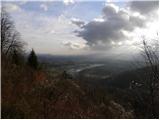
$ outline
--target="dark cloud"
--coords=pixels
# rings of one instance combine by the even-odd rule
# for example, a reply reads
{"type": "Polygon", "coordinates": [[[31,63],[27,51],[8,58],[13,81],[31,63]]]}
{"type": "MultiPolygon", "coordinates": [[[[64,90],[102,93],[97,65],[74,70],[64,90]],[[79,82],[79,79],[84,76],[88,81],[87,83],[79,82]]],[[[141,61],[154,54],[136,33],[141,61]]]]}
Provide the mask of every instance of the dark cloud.
{"type": "Polygon", "coordinates": [[[159,5],[159,1],[134,1],[130,3],[130,6],[131,10],[140,12],[142,14],[148,14],[153,11],[157,9],[158,9],[159,5]]]}
{"type": "Polygon", "coordinates": [[[116,26],[113,22],[109,21],[101,22],[95,21],[93,21],[89,23],[83,27],[85,29],[82,31],[77,32],[79,33],[78,36],[82,37],[86,40],[87,40],[89,45],[96,44],[99,42],[103,42],[104,43],[109,41],[113,39],[115,40],[119,40],[124,38],[124,36],[122,32],[121,32],[119,28],[122,26],[116,26]]]}
{"type": "Polygon", "coordinates": [[[78,36],[82,37],[86,40],[87,40],[89,45],[91,46],[100,42],[105,43],[112,41],[120,41],[126,38],[127,37],[123,34],[122,30],[131,31],[136,27],[141,27],[145,25],[145,24],[144,20],[138,17],[133,17],[135,16],[130,15],[123,9],[117,10],[119,9],[115,6],[111,4],[112,5],[107,5],[103,10],[103,17],[104,21],[92,21],[87,24],[83,26],[83,30],[82,31],[78,31],[78,36]]]}
{"type": "MultiPolygon", "coordinates": [[[[103,47],[104,43],[107,47],[111,41],[117,42],[121,41],[126,40],[127,36],[124,35],[123,30],[130,32],[131,32],[136,28],[138,27],[141,28],[145,27],[147,21],[143,15],[139,15],[135,16],[133,13],[133,10],[131,11],[130,11],[127,9],[123,8],[119,8],[116,6],[112,4],[109,4],[104,7],[102,13],[103,11],[102,18],[100,18],[104,20],[94,20],[84,25],[80,31],[76,31],[77,35],[78,36],[84,38],[92,48],[97,48],[96,45],[97,45],[99,49],[102,44],[102,49],[103,47]]],[[[134,12],[141,11],[139,10],[144,9],[143,12],[148,12],[146,11],[154,10],[153,6],[157,6],[155,4],[155,2],[134,2],[130,4],[132,8],[132,9],[134,8],[134,12]],[[148,5],[150,4],[151,6],[148,5]]]]}
{"type": "Polygon", "coordinates": [[[130,16],[129,22],[130,22],[132,26],[132,30],[136,27],[140,27],[141,28],[145,26],[146,22],[146,20],[138,17],[132,16],[130,16]]]}

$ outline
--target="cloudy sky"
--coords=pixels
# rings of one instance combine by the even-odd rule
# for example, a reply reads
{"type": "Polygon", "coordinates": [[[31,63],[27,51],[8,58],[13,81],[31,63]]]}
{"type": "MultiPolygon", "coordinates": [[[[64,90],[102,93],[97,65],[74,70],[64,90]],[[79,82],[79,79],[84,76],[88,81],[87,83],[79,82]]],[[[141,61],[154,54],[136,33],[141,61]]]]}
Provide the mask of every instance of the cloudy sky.
{"type": "Polygon", "coordinates": [[[118,2],[117,0],[85,1],[72,0],[54,1],[51,0],[47,1],[10,1],[2,2],[2,6],[6,8],[7,12],[11,15],[15,23],[16,28],[21,34],[22,39],[27,43],[26,48],[28,52],[33,47],[37,53],[49,54],[56,55],[66,55],[101,54],[105,55],[122,54],[133,54],[138,51],[138,47],[142,41],[142,36],[150,40],[156,36],[158,31],[158,1],[130,1],[122,0],[118,2]]]}

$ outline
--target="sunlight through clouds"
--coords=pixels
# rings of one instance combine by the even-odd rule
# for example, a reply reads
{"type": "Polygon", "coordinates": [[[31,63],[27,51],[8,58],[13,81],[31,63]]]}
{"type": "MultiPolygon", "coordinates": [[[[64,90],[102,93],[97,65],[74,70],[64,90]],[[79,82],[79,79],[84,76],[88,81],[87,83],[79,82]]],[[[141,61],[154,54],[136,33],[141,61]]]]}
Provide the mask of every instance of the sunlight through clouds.
{"type": "Polygon", "coordinates": [[[142,35],[150,39],[153,37],[155,37],[158,29],[158,23],[157,4],[150,2],[148,3],[140,2],[119,2],[114,0],[108,1],[86,2],[71,0],[56,1],[48,0],[50,1],[28,2],[28,1],[23,3],[19,1],[15,2],[3,2],[3,6],[7,7],[7,10],[13,17],[16,26],[18,30],[21,34],[24,40],[28,43],[30,47],[28,49],[34,48],[41,53],[60,54],[87,54],[95,52],[102,52],[106,51],[105,54],[111,53],[115,53],[116,49],[123,49],[123,47],[127,47],[130,49],[139,44],[140,44],[142,35]],[[37,46],[37,41],[39,45],[44,44],[40,47],[37,46]]]}

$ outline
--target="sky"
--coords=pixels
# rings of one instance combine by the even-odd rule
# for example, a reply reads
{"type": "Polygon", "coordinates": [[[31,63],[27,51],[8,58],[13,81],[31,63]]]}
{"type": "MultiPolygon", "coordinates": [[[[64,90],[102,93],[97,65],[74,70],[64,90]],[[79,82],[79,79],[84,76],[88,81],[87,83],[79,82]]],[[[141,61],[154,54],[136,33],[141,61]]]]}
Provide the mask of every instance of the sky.
{"type": "Polygon", "coordinates": [[[22,40],[26,42],[26,51],[29,51],[33,48],[36,52],[40,54],[63,55],[81,55],[94,54],[108,56],[115,55],[119,55],[126,54],[124,55],[134,54],[138,53],[138,49],[142,42],[142,37],[147,39],[148,41],[152,43],[154,38],[157,36],[158,28],[158,1],[138,1],[110,0],[90,1],[80,0],[82,1],[74,0],[67,0],[55,1],[51,0],[45,1],[33,1],[29,0],[21,1],[3,1],[2,5],[11,16],[15,24],[17,30],[20,32],[22,40]]]}

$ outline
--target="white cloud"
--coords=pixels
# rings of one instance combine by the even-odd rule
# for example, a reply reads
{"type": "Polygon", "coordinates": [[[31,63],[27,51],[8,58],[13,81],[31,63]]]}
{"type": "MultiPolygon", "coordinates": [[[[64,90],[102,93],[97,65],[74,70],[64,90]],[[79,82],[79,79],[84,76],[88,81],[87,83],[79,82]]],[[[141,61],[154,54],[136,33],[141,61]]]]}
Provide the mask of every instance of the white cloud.
{"type": "Polygon", "coordinates": [[[78,40],[73,40],[75,41],[64,41],[61,43],[65,45],[66,46],[67,46],[72,49],[77,50],[87,48],[86,41],[82,40],[76,41],[78,40]]]}
{"type": "Polygon", "coordinates": [[[22,0],[24,1],[19,1],[16,3],[20,5],[24,5],[29,1],[25,0],[22,0]]]}
{"type": "Polygon", "coordinates": [[[19,11],[17,12],[21,11],[21,8],[17,5],[13,3],[4,3],[4,5],[3,5],[5,9],[8,13],[16,12],[19,11]]]}
{"type": "Polygon", "coordinates": [[[48,11],[48,6],[45,4],[41,4],[40,7],[41,8],[45,11],[48,11]]]}
{"type": "Polygon", "coordinates": [[[22,35],[22,39],[28,44],[27,49],[29,49],[34,48],[38,53],[51,54],[56,54],[63,55],[67,54],[74,55],[85,53],[87,52],[83,49],[86,49],[86,41],[81,38],[76,36],[73,32],[74,30],[78,28],[77,25],[72,24],[71,20],[63,15],[59,16],[60,17],[41,15],[43,14],[38,14],[35,12],[31,12],[23,11],[15,16],[14,16],[17,29],[21,34],[22,35]],[[67,42],[71,43],[69,44],[63,44],[67,42]]]}
{"type": "Polygon", "coordinates": [[[85,22],[79,19],[75,18],[71,18],[72,23],[78,25],[76,26],[83,27],[85,24],[85,22]]]}
{"type": "Polygon", "coordinates": [[[93,21],[99,22],[103,22],[106,21],[102,18],[94,18],[93,21]]]}
{"type": "Polygon", "coordinates": [[[64,4],[67,5],[74,4],[75,2],[75,0],[63,0],[64,4]]]}

